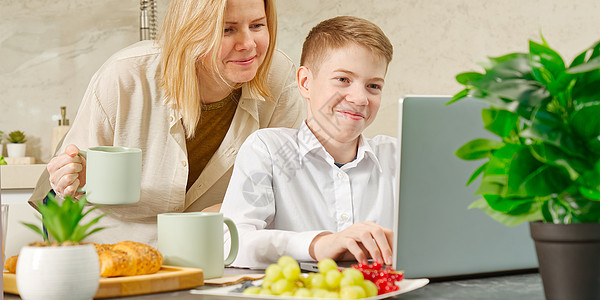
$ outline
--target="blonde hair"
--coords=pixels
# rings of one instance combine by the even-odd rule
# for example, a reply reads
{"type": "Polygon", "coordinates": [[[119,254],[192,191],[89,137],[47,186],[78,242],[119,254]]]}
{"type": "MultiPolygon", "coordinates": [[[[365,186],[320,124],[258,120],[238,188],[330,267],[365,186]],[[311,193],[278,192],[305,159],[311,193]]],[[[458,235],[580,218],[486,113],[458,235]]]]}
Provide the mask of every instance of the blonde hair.
{"type": "MultiPolygon", "coordinates": [[[[218,68],[219,51],[223,37],[223,30],[215,30],[224,27],[224,18],[227,0],[178,0],[170,2],[161,30],[159,40],[162,52],[161,63],[162,76],[161,85],[167,100],[181,115],[187,138],[193,138],[201,112],[201,101],[200,96],[201,84],[198,78],[197,66],[206,71],[212,78],[226,82],[218,68]]],[[[266,99],[273,99],[268,85],[268,76],[276,41],[277,25],[276,11],[274,0],[264,0],[265,10],[269,35],[269,45],[263,63],[259,66],[256,76],[250,81],[241,85],[249,89],[251,93],[259,95],[266,99]]]]}
{"type": "Polygon", "coordinates": [[[385,59],[387,64],[392,60],[393,52],[393,47],[390,41],[382,30],[376,25],[368,20],[357,17],[349,16],[339,16],[321,22],[311,29],[304,42],[302,50],[300,65],[310,67],[314,72],[318,72],[320,65],[327,57],[329,51],[341,48],[351,43],[363,46],[370,50],[375,54],[385,59]]]}

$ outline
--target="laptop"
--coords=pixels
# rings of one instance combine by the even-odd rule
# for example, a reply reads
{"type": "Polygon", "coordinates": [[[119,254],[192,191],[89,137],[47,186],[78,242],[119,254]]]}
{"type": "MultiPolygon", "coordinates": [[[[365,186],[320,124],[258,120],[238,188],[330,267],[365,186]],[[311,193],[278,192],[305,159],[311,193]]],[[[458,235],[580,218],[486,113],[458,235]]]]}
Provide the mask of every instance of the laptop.
{"type": "Polygon", "coordinates": [[[479,179],[467,187],[466,183],[472,174],[484,161],[464,161],[455,156],[454,152],[468,141],[477,138],[496,138],[482,127],[481,109],[489,105],[477,99],[463,99],[450,105],[445,105],[452,98],[448,96],[407,96],[399,100],[399,118],[398,145],[400,158],[399,179],[399,199],[395,212],[395,246],[394,268],[405,271],[406,278],[425,277],[443,279],[535,271],[538,265],[533,241],[530,236],[527,223],[514,227],[509,227],[499,223],[479,209],[466,209],[470,204],[480,197],[473,194],[479,185],[479,179]]]}

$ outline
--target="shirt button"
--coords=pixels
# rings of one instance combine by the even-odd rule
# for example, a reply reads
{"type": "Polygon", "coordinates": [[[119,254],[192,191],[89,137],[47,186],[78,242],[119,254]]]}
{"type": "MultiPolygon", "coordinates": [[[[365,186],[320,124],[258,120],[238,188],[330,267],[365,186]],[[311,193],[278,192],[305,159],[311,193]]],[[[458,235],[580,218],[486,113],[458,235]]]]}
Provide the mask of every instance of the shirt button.
{"type": "Polygon", "coordinates": [[[348,214],[345,213],[341,215],[341,220],[342,222],[346,222],[350,219],[349,218],[348,214]]]}
{"type": "Polygon", "coordinates": [[[344,176],[343,172],[339,171],[341,172],[338,172],[338,176],[337,174],[338,178],[342,179],[344,176]]]}
{"type": "Polygon", "coordinates": [[[185,161],[181,161],[182,166],[185,167],[187,166],[187,162],[185,161]]]}

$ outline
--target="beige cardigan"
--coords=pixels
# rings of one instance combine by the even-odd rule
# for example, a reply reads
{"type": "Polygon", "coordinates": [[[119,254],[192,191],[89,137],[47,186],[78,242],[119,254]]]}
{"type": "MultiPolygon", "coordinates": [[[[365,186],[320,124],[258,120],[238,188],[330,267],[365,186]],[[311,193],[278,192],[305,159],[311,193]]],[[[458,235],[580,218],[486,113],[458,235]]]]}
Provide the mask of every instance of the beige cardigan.
{"type": "MultiPolygon", "coordinates": [[[[122,50],[112,56],[92,78],[71,128],[57,153],[63,153],[65,145],[74,144],[83,150],[93,146],[110,145],[142,148],[142,162],[141,199],[136,205],[120,206],[107,206],[90,213],[92,217],[104,212],[111,212],[97,224],[111,227],[93,235],[88,241],[107,243],[130,240],[156,245],[156,216],[160,213],[171,212],[200,211],[208,207],[222,202],[228,184],[236,154],[246,137],[259,128],[274,127],[291,127],[298,128],[305,116],[305,106],[296,88],[295,69],[291,60],[280,51],[275,51],[269,78],[269,84],[274,102],[250,94],[247,89],[242,88],[242,95],[230,127],[222,143],[192,187],[186,192],[188,164],[185,135],[180,116],[167,105],[159,85],[160,73],[160,49],[149,41],[142,41],[122,50]]],[[[51,189],[47,170],[40,178],[30,202],[35,207],[51,189]]]]}

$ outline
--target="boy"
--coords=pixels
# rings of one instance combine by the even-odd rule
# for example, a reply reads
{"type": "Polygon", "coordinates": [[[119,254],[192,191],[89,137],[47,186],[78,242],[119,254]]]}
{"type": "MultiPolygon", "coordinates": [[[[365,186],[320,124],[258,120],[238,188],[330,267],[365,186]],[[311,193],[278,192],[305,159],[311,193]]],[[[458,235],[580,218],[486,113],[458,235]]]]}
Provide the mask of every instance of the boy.
{"type": "MultiPolygon", "coordinates": [[[[299,130],[283,128],[262,129],[249,136],[240,149],[222,207],[221,212],[236,223],[240,238],[240,251],[233,266],[263,268],[284,254],[301,261],[318,260],[325,258],[342,259],[354,258],[363,264],[370,257],[381,263],[392,264],[392,248],[393,204],[396,197],[396,139],[384,135],[369,139],[362,136],[363,130],[373,122],[379,108],[384,79],[393,51],[391,43],[378,26],[361,18],[342,16],[323,21],[312,29],[304,42],[300,67],[297,72],[297,82],[301,95],[307,100],[308,116],[299,130]]],[[[229,248],[228,233],[225,248],[229,248]]]]}

